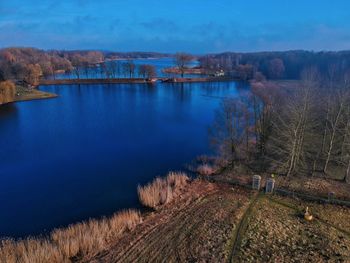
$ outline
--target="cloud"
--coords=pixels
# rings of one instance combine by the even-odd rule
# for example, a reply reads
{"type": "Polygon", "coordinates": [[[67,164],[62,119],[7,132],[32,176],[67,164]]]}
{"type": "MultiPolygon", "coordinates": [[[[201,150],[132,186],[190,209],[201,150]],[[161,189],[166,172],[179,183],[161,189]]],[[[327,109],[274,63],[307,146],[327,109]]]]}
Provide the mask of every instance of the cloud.
{"type": "Polygon", "coordinates": [[[161,18],[157,18],[144,22],[140,22],[139,24],[146,29],[152,31],[171,32],[178,31],[180,27],[179,26],[179,25],[172,21],[167,19],[161,18]]]}

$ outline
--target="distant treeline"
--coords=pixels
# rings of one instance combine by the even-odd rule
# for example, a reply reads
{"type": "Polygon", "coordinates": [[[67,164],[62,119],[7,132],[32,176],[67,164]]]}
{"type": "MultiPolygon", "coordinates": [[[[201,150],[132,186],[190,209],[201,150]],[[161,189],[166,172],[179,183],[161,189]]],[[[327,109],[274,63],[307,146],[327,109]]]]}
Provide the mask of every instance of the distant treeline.
{"type": "Polygon", "coordinates": [[[153,52],[104,52],[106,59],[138,59],[155,58],[159,58],[168,57],[172,56],[172,54],[168,54],[153,52]]]}
{"type": "Polygon", "coordinates": [[[211,54],[200,57],[201,66],[209,71],[214,71],[223,70],[229,73],[234,74],[243,79],[251,79],[256,77],[261,78],[265,77],[269,79],[299,79],[302,71],[307,68],[314,67],[318,70],[321,76],[328,77],[332,74],[332,77],[339,78],[344,75],[344,73],[350,70],[350,51],[326,52],[298,51],[287,51],[283,52],[266,52],[244,53],[237,53],[229,52],[218,54],[211,54]]]}
{"type": "Polygon", "coordinates": [[[143,58],[164,57],[168,55],[151,52],[130,52],[124,53],[118,52],[74,50],[75,51],[68,51],[50,50],[46,51],[34,48],[6,48],[4,49],[0,49],[0,81],[10,80],[23,82],[30,85],[38,85],[40,77],[54,75],[59,72],[71,72],[74,70],[87,68],[107,60],[120,59],[143,58]]]}

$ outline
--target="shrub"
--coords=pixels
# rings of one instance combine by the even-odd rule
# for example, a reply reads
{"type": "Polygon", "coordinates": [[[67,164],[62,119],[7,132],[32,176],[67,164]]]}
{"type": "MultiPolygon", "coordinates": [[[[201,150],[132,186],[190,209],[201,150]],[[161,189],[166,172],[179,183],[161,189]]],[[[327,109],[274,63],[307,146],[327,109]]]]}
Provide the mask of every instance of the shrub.
{"type": "Polygon", "coordinates": [[[167,177],[163,178],[159,178],[159,177],[155,179],[150,183],[144,186],[138,186],[138,194],[140,202],[145,206],[153,208],[168,203],[181,192],[181,191],[187,184],[189,180],[188,176],[183,173],[170,172],[167,177]]]}
{"type": "Polygon", "coordinates": [[[44,263],[48,262],[52,263],[71,262],[71,259],[83,257],[87,255],[96,253],[105,247],[107,243],[111,241],[126,231],[131,230],[138,224],[143,222],[139,211],[133,210],[126,210],[115,214],[111,217],[98,220],[91,220],[69,226],[66,228],[53,230],[49,237],[37,239],[32,238],[16,241],[9,239],[0,241],[0,262],[13,263],[26,263],[39,262],[44,263]]]}
{"type": "Polygon", "coordinates": [[[4,81],[0,82],[0,105],[4,103],[12,102],[14,100],[16,93],[16,88],[14,83],[10,81],[4,81]]]}
{"type": "Polygon", "coordinates": [[[214,174],[216,171],[218,169],[210,165],[206,164],[202,164],[197,167],[197,171],[200,175],[207,176],[214,174]]]}

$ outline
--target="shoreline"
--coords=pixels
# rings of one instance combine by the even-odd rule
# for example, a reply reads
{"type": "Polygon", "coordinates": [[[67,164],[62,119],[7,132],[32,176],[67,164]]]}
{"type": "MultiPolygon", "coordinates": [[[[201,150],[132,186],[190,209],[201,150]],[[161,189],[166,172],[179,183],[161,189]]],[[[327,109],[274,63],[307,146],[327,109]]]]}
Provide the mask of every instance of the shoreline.
{"type": "Polygon", "coordinates": [[[19,91],[20,95],[15,95],[15,96],[12,101],[9,101],[0,105],[4,105],[12,103],[30,101],[35,100],[50,99],[57,98],[59,95],[52,93],[41,91],[37,89],[32,89],[34,90],[26,91],[19,91]]]}
{"type": "MultiPolygon", "coordinates": [[[[225,182],[219,179],[225,174],[218,174],[213,177],[213,182],[199,176],[187,182],[178,189],[173,189],[172,198],[164,203],[158,204],[148,212],[133,209],[119,210],[111,216],[91,219],[70,224],[65,227],[56,228],[46,234],[18,239],[4,238],[0,244],[0,255],[10,255],[7,251],[15,252],[17,257],[29,257],[38,261],[44,256],[47,261],[59,258],[58,262],[68,261],[74,258],[79,262],[110,262],[114,258],[125,258],[125,262],[135,262],[158,249],[171,245],[180,236],[184,234],[183,227],[187,229],[184,235],[190,237],[194,235],[198,238],[193,240],[195,247],[200,249],[203,245],[214,248],[213,253],[223,259],[230,257],[239,258],[242,251],[241,240],[250,238],[253,224],[249,224],[247,229],[242,231],[240,225],[247,221],[248,216],[252,221],[256,220],[255,215],[260,209],[255,208],[255,199],[257,205],[265,207],[268,211],[279,214],[303,229],[304,224],[298,224],[298,217],[289,214],[291,208],[299,213],[306,206],[310,206],[320,224],[329,225],[325,218],[324,208],[336,214],[335,219],[350,215],[350,209],[328,202],[321,204],[314,200],[297,199],[279,194],[271,196],[260,193],[251,189],[251,181],[246,175],[230,178],[225,182]],[[275,209],[274,203],[285,204],[287,210],[275,209]],[[147,248],[140,254],[126,252],[138,250],[140,248],[147,248]],[[212,247],[211,242],[198,243],[198,241],[210,240],[219,245],[212,247]],[[37,249],[45,251],[44,255],[37,253],[37,249]],[[159,238],[159,232],[165,239],[159,238]],[[154,241],[150,247],[149,243],[150,240],[154,241]],[[204,231],[208,226],[210,231],[204,231]],[[36,250],[29,249],[34,246],[36,250]],[[205,216],[197,216],[201,214],[205,216]]],[[[345,227],[332,221],[332,226],[338,230],[346,238],[349,234],[345,227]]],[[[187,249],[179,244],[175,244],[181,253],[187,254],[187,249]]],[[[152,182],[142,187],[149,190],[151,184],[157,185],[155,178],[152,182]]],[[[207,258],[211,256],[202,254],[197,251],[195,256],[207,258]]],[[[258,255],[251,247],[248,254],[258,255]]],[[[174,256],[169,249],[167,257],[174,256]]],[[[155,254],[159,260],[163,255],[155,254]]],[[[260,236],[266,232],[259,231],[260,236]]],[[[142,198],[138,197],[141,203],[142,198]]]]}
{"type": "Polygon", "coordinates": [[[36,90],[33,90],[28,94],[16,96],[15,100],[12,102],[30,101],[34,100],[47,99],[57,98],[58,96],[57,94],[46,92],[35,89],[36,90]]]}
{"type": "Polygon", "coordinates": [[[234,78],[220,77],[215,77],[193,78],[182,78],[156,77],[149,80],[142,78],[113,78],[109,79],[105,78],[104,79],[100,78],[94,79],[63,79],[45,80],[41,80],[39,85],[69,85],[90,84],[151,84],[155,83],[159,81],[166,83],[183,83],[206,82],[237,81],[239,80],[234,78]]]}

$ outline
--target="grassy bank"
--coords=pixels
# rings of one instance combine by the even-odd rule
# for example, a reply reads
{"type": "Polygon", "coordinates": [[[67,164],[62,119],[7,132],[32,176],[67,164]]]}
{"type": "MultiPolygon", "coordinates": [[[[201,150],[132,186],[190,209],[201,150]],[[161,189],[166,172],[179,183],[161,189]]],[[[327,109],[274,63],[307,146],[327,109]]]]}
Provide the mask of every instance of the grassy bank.
{"type": "Polygon", "coordinates": [[[47,238],[31,238],[17,241],[5,240],[0,243],[0,262],[18,263],[37,262],[163,262],[307,262],[345,262],[350,256],[350,235],[349,230],[350,208],[335,205],[304,201],[281,196],[260,194],[258,199],[256,192],[245,187],[235,186],[225,183],[211,183],[205,180],[195,179],[191,181],[183,173],[170,173],[167,177],[157,178],[147,185],[138,187],[140,202],[153,209],[144,214],[134,210],[122,211],[109,218],[88,221],[72,225],[66,228],[54,230],[47,238]],[[314,220],[310,222],[304,221],[303,214],[307,205],[314,216],[314,220]]]}
{"type": "Polygon", "coordinates": [[[41,91],[37,89],[29,89],[21,87],[17,87],[17,92],[13,100],[13,102],[24,101],[35,100],[40,99],[44,99],[55,98],[59,95],[55,94],[41,91]]]}

